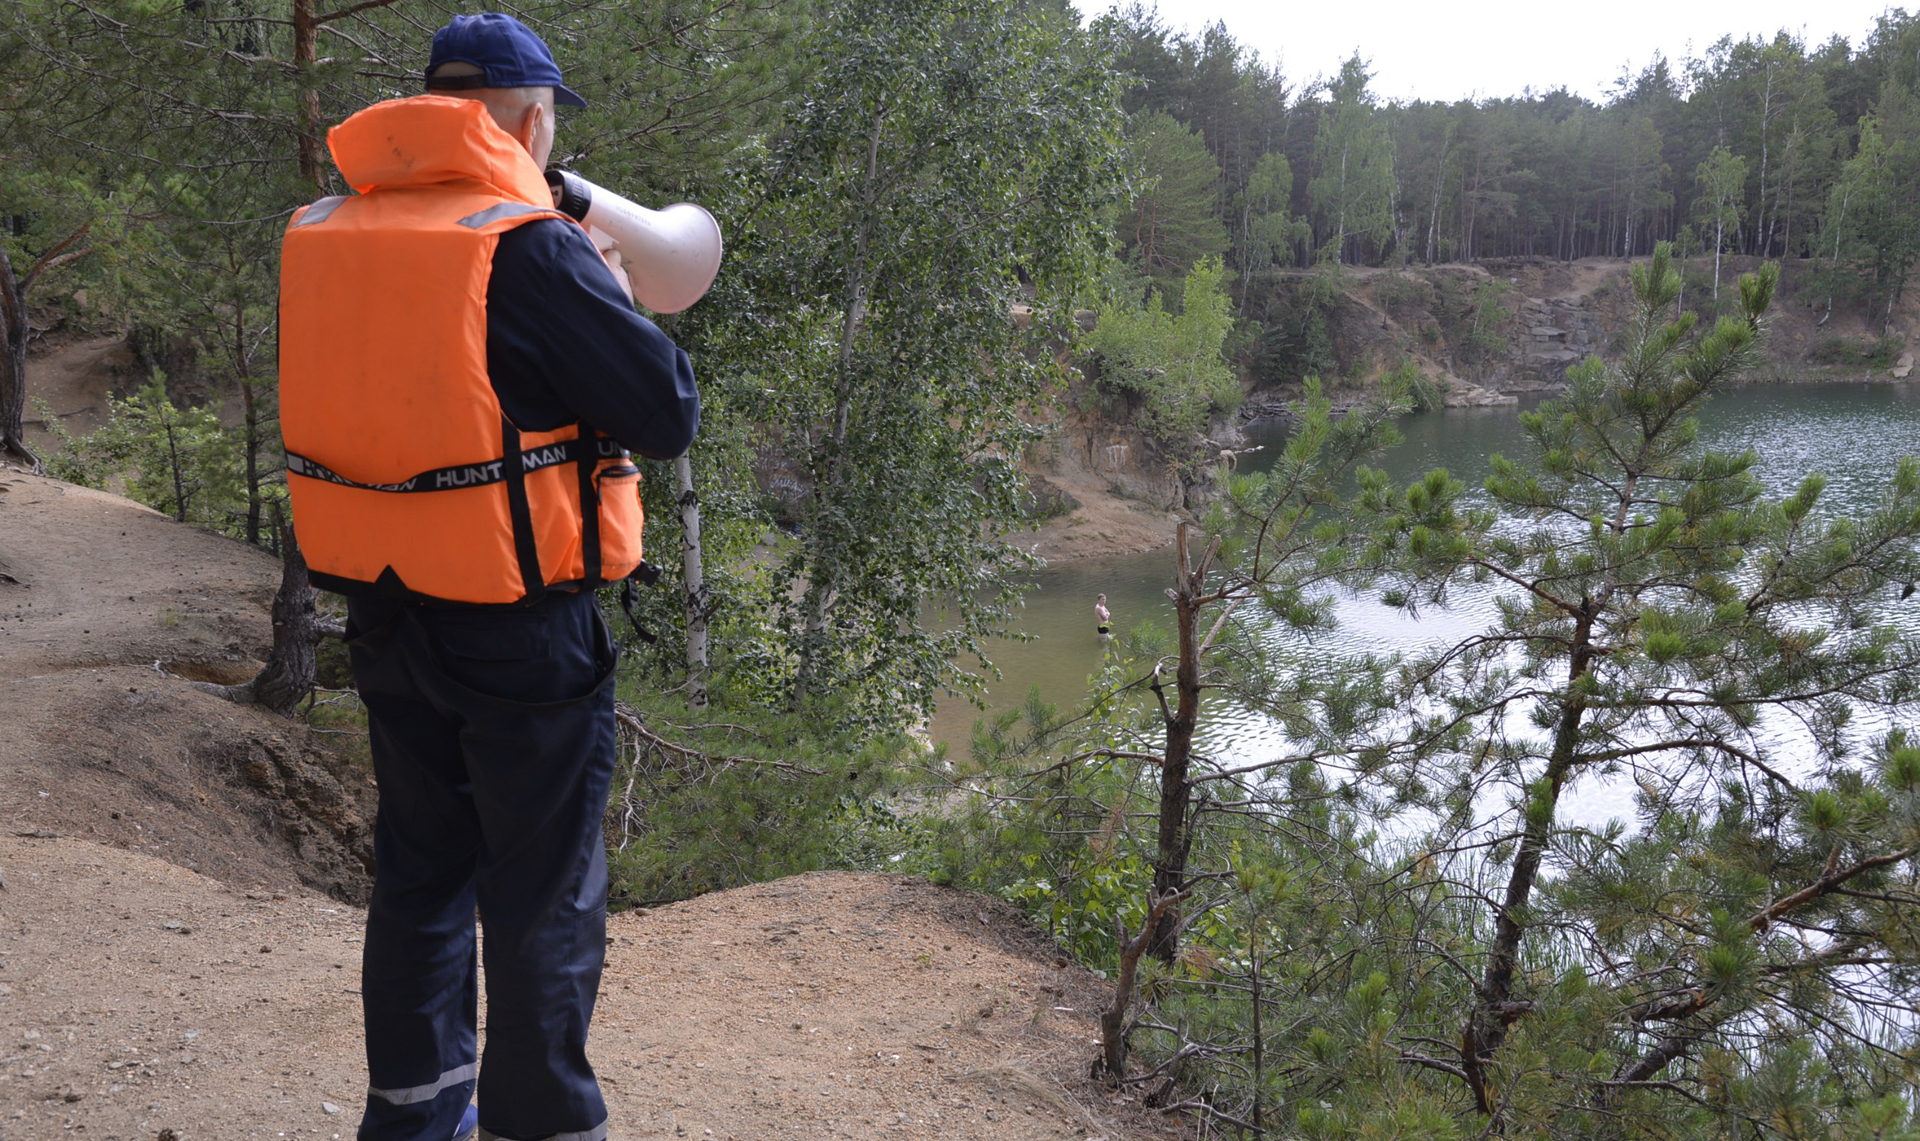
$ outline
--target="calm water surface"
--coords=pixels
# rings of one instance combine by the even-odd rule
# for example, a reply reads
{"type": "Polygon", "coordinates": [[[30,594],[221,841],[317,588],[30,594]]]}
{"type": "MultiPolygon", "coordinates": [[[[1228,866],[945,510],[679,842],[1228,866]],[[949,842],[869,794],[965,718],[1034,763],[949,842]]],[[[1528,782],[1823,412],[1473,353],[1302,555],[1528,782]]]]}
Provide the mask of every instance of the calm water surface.
{"type": "MultiPolygon", "coordinates": [[[[1704,444],[1725,452],[1751,448],[1759,455],[1758,476],[1774,496],[1788,493],[1807,472],[1822,472],[1829,478],[1821,509],[1835,513],[1865,511],[1888,481],[1898,456],[1920,453],[1920,384],[1825,384],[1817,386],[1763,386],[1742,389],[1709,405],[1702,418],[1704,444]]],[[[1173,610],[1163,592],[1172,582],[1173,553],[1171,549],[1141,555],[1075,561],[1040,571],[1017,624],[1032,641],[996,643],[991,653],[1004,678],[992,686],[990,709],[1020,706],[1032,686],[1065,710],[1083,698],[1103,653],[1092,610],[1096,594],[1106,593],[1118,633],[1147,620],[1170,632],[1173,610]]],[[[1489,456],[1498,452],[1517,459],[1529,454],[1513,407],[1457,409],[1407,416],[1400,425],[1406,441],[1379,462],[1401,484],[1434,467],[1445,467],[1475,493],[1490,473],[1489,456]]],[[[1367,596],[1339,599],[1339,630],[1316,641],[1329,652],[1392,651],[1455,640],[1489,625],[1494,594],[1462,590],[1446,610],[1426,608],[1415,621],[1367,596]]],[[[1275,755],[1284,743],[1265,717],[1219,702],[1203,712],[1202,741],[1214,758],[1239,765],[1275,755]]],[[[958,700],[941,707],[933,724],[933,736],[963,755],[977,710],[958,700]]],[[[1590,821],[1631,814],[1630,791],[1616,788],[1587,799],[1577,813],[1590,821]]],[[[1920,632],[1920,605],[1895,610],[1896,621],[1920,632]]],[[[1279,443],[1278,429],[1263,442],[1279,443]]]]}

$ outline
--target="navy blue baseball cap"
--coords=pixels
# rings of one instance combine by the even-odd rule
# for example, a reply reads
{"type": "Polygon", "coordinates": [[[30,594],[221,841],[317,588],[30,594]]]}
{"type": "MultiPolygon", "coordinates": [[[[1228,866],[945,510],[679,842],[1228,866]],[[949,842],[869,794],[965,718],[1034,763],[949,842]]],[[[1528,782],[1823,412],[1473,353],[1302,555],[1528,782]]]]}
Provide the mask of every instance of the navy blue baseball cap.
{"type": "Polygon", "coordinates": [[[500,13],[487,13],[454,17],[451,23],[435,32],[425,81],[428,91],[484,88],[552,87],[557,104],[586,107],[586,100],[562,84],[562,75],[548,47],[537,34],[513,16],[500,13]],[[481,75],[435,77],[432,72],[442,65],[457,60],[481,68],[481,75]]]}

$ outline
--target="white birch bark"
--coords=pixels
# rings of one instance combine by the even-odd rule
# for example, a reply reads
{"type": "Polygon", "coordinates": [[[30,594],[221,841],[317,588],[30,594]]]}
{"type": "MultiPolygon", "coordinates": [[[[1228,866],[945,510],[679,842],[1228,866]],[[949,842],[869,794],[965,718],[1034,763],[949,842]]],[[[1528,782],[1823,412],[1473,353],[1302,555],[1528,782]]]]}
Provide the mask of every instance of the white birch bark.
{"type": "Polygon", "coordinates": [[[689,706],[698,709],[707,706],[708,643],[707,616],[707,592],[703,576],[699,502],[694,486],[689,455],[683,454],[674,461],[678,511],[681,527],[683,576],[685,592],[687,647],[689,674],[689,706]]]}

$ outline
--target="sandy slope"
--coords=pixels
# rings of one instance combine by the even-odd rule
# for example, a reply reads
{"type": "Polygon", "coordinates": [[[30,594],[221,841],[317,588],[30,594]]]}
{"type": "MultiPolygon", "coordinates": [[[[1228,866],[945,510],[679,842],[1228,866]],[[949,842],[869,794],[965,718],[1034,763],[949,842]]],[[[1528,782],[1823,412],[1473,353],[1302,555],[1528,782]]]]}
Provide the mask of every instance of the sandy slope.
{"type": "MultiPolygon", "coordinates": [[[[615,918],[591,1054],[604,1081],[616,1138],[796,1139],[845,1137],[996,1139],[1173,1137],[1172,1127],[1083,1079],[1093,1049],[1088,1012],[1105,998],[1104,985],[1062,962],[1002,905],[903,878],[820,872],[615,918]]],[[[66,1137],[216,1139],[352,1136],[363,1097],[356,986],[362,912],[306,890],[243,892],[151,857],[74,840],[4,837],[0,851],[0,1141],[66,1137]]]]}
{"type": "Polygon", "coordinates": [[[246,545],[186,526],[120,497],[0,468],[0,619],[0,824],[14,830],[48,830],[145,851],[232,882],[283,888],[303,883],[353,898],[364,890],[373,789],[365,773],[320,749],[304,728],[197,691],[193,680],[241,681],[256,672],[272,637],[267,611],[280,574],[277,560],[246,545]]]}
{"type": "MultiPolygon", "coordinates": [[[[0,1141],[72,1137],[131,1141],[352,1136],[364,1092],[356,989],[362,913],[346,901],[365,891],[372,789],[366,773],[297,724],[199,692],[193,679],[249,677],[265,650],[278,563],[256,550],[183,526],[125,500],[0,468],[0,913],[0,1141]]],[[[610,1095],[616,1138],[1012,1138],[1172,1136],[1171,1125],[1085,1079],[1106,984],[1067,962],[1004,904],[895,877],[818,873],[615,918],[592,1053],[610,1095]]]]}

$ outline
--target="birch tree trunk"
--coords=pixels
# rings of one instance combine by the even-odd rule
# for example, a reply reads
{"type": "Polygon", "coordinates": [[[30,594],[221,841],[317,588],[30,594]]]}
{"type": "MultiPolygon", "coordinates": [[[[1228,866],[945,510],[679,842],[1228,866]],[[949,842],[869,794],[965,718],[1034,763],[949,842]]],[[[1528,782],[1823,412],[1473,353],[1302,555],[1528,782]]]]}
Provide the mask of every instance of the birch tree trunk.
{"type": "Polygon", "coordinates": [[[708,670],[707,592],[703,576],[699,502],[694,486],[689,455],[683,454],[674,460],[678,507],[682,538],[682,557],[686,612],[687,650],[689,673],[689,707],[696,709],[705,708],[708,700],[706,685],[708,670]]]}
{"type": "MultiPolygon", "coordinates": [[[[827,429],[831,445],[826,469],[818,477],[814,494],[824,499],[837,489],[844,474],[844,456],[854,396],[853,360],[856,337],[865,318],[870,283],[868,269],[874,214],[878,210],[877,191],[881,145],[889,109],[883,101],[873,112],[862,182],[861,220],[854,237],[854,259],[848,271],[840,317],[841,327],[836,358],[835,404],[827,429]]],[[[807,627],[793,697],[793,708],[801,708],[812,692],[819,656],[824,650],[832,599],[837,586],[838,566],[826,550],[823,530],[816,529],[806,591],[807,627]]]]}
{"type": "Polygon", "coordinates": [[[1343,145],[1341,163],[1340,186],[1340,203],[1337,218],[1335,244],[1337,264],[1344,264],[1345,260],[1344,244],[1345,240],[1345,218],[1348,187],[1346,174],[1348,151],[1343,145]]]}
{"type": "Polygon", "coordinates": [[[1771,226],[1767,225],[1768,217],[1767,186],[1770,122],[1772,114],[1771,95],[1774,66],[1770,64],[1767,70],[1761,125],[1762,156],[1759,173],[1758,195],[1756,199],[1757,213],[1754,232],[1755,247],[1752,252],[1762,257],[1767,256],[1771,238],[1771,226]]]}
{"type": "MultiPolygon", "coordinates": [[[[1850,196],[1850,187],[1843,184],[1841,205],[1834,227],[1835,234],[1833,255],[1830,264],[1830,278],[1837,269],[1842,229],[1850,196]]],[[[1833,291],[1831,286],[1827,298],[1826,311],[1818,324],[1823,325],[1831,318],[1833,307],[1833,291]]]]}
{"type": "Polygon", "coordinates": [[[1437,252],[1437,229],[1441,195],[1441,187],[1437,178],[1432,200],[1429,226],[1427,234],[1425,263],[1430,266],[1434,264],[1437,252]]]}

